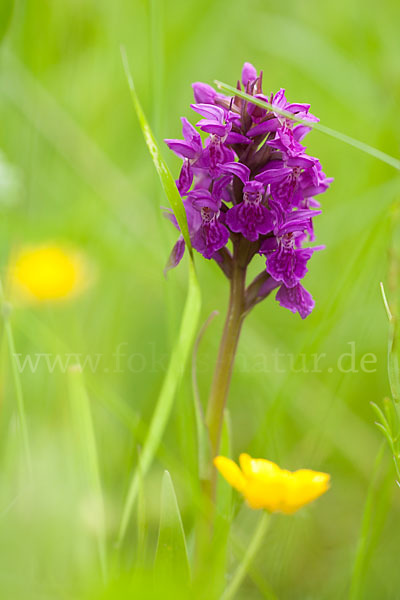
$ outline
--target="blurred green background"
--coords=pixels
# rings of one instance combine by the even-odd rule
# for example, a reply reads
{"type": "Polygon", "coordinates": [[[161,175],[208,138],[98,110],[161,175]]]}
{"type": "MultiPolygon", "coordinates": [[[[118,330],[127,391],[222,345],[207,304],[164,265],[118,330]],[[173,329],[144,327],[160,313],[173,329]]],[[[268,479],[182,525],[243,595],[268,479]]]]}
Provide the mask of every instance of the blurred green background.
{"type": "MultiPolygon", "coordinates": [[[[23,372],[22,382],[33,453],[35,480],[30,484],[24,470],[18,433],[15,395],[6,345],[2,345],[0,396],[0,593],[4,599],[125,598],[145,597],[156,542],[162,470],[168,468],[173,478],[189,543],[197,506],[195,426],[190,376],[185,375],[157,458],[143,484],[139,534],[133,517],[119,562],[114,556],[114,543],[127,490],[156,400],[182,312],[187,280],[187,260],[165,280],[162,271],[177,233],[161,216],[160,205],[166,205],[134,113],[120,59],[120,44],[126,48],[140,98],[159,139],[180,136],[180,115],[196,120],[190,109],[192,81],[236,83],[245,60],[264,70],[264,92],[286,88],[289,100],[309,103],[321,122],[397,156],[400,126],[396,111],[400,100],[399,36],[400,4],[395,0],[384,0],[379,5],[354,0],[273,2],[268,0],[226,1],[71,0],[60,2],[45,0],[0,1],[0,29],[4,34],[0,54],[0,258],[4,282],[10,253],[20,244],[51,240],[72,244],[87,254],[97,276],[89,290],[78,298],[61,304],[13,309],[12,322],[18,352],[23,354],[72,352],[103,357],[96,372],[84,371],[94,422],[106,515],[106,534],[113,577],[103,593],[96,544],[97,506],[85,482],[85,470],[74,435],[69,374],[40,365],[36,373],[23,372]],[[120,344],[121,367],[116,369],[115,355],[120,344]]],[[[361,517],[382,435],[375,429],[369,401],[379,401],[389,393],[386,362],[387,326],[378,281],[387,281],[388,251],[398,230],[393,205],[398,198],[399,178],[394,169],[315,131],[307,139],[309,153],[319,157],[326,173],[336,179],[323,198],[323,213],[316,221],[317,242],[327,248],[314,256],[305,284],[316,300],[315,312],[304,322],[270,299],[256,308],[245,324],[229,401],[233,457],[244,451],[274,460],[288,469],[307,467],[332,473],[332,489],[324,498],[294,517],[275,517],[267,539],[237,598],[250,599],[274,597],[289,599],[335,599],[347,596],[361,525],[361,517]],[[288,356],[301,353],[312,366],[313,353],[323,354],[319,372],[294,372],[288,356]],[[346,374],[338,370],[338,358],[354,349],[356,367],[346,374]],[[377,361],[369,374],[359,364],[365,353],[374,353],[377,361]],[[283,354],[276,369],[274,355],[283,354]]],[[[388,451],[373,491],[373,517],[369,535],[363,599],[397,598],[400,581],[398,554],[400,497],[388,451]]],[[[208,390],[227,301],[227,284],[216,265],[202,259],[196,261],[203,294],[202,321],[216,308],[221,314],[207,330],[199,351],[199,383],[203,399],[208,390]]],[[[246,546],[257,517],[242,505],[234,524],[235,536],[246,546]]],[[[167,149],[164,154],[175,176],[180,163],[167,149]]],[[[167,586],[156,597],[173,597],[167,586]]],[[[396,293],[396,277],[387,293],[396,293]]],[[[350,370],[350,356],[342,362],[350,370]]]]}

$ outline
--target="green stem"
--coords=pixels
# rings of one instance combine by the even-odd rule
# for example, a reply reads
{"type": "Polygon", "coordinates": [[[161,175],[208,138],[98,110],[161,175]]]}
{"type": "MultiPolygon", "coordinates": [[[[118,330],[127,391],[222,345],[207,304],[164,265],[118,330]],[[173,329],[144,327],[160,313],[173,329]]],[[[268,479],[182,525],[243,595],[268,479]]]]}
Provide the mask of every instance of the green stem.
{"type": "Polygon", "coordinates": [[[220,346],[207,408],[206,421],[209,433],[212,451],[214,456],[218,454],[220,443],[224,412],[230,384],[235,356],[244,316],[245,300],[245,284],[247,260],[247,253],[245,253],[245,260],[241,257],[238,246],[234,257],[231,282],[229,305],[223,333],[220,346]]]}
{"type": "Polygon", "coordinates": [[[230,583],[222,595],[221,600],[231,600],[235,595],[238,589],[246,575],[262,543],[270,523],[270,514],[265,511],[261,518],[258,526],[245,555],[230,583]]]}
{"type": "Polygon", "coordinates": [[[99,466],[99,459],[90,402],[83,377],[81,365],[77,365],[69,369],[70,396],[72,412],[77,433],[79,437],[79,453],[77,456],[77,460],[84,465],[88,489],[97,503],[96,528],[96,535],[99,557],[101,571],[104,583],[106,583],[108,576],[106,538],[105,509],[99,466]]]}
{"type": "Polygon", "coordinates": [[[17,364],[14,337],[12,327],[10,321],[10,314],[11,308],[5,300],[2,282],[0,281],[0,305],[2,310],[4,322],[4,327],[9,353],[11,367],[14,383],[21,434],[28,474],[31,478],[32,474],[32,464],[29,440],[26,418],[24,400],[19,369],[17,364]]]}

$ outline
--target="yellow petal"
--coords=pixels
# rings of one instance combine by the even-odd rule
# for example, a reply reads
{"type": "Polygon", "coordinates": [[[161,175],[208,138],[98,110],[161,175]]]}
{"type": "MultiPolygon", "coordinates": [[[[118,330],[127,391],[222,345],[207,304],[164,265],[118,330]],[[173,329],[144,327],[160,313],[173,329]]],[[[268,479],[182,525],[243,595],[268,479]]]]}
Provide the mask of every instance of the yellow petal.
{"type": "Polygon", "coordinates": [[[319,497],[329,489],[330,483],[330,474],[304,469],[293,472],[288,488],[285,503],[282,512],[290,514],[319,497]]]}
{"type": "Polygon", "coordinates": [[[252,469],[251,462],[252,464],[252,459],[249,454],[243,453],[239,455],[239,462],[243,473],[246,478],[250,478],[252,475],[252,469]]]}
{"type": "Polygon", "coordinates": [[[213,461],[215,466],[230,485],[236,489],[241,492],[244,490],[246,483],[245,477],[240,469],[237,464],[228,458],[221,456],[216,456],[213,461]]]}
{"type": "Polygon", "coordinates": [[[258,478],[262,478],[268,480],[276,475],[280,472],[280,468],[274,463],[268,460],[264,459],[255,459],[251,458],[248,454],[241,454],[239,458],[240,464],[245,477],[249,479],[254,477],[258,478]]]}
{"type": "Polygon", "coordinates": [[[265,509],[271,512],[281,511],[285,501],[287,487],[285,481],[278,475],[274,475],[267,479],[266,477],[260,478],[255,478],[249,481],[243,493],[250,507],[254,509],[265,509]]]}

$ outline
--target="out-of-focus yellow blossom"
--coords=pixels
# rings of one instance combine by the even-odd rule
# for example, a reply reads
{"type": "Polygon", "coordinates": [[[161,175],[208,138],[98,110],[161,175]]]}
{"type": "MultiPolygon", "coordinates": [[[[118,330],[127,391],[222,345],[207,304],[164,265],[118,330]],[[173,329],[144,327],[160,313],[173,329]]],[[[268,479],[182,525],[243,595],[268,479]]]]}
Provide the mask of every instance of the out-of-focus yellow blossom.
{"type": "Polygon", "coordinates": [[[231,486],[238,490],[245,498],[252,509],[265,509],[270,512],[281,512],[285,514],[292,514],[305,505],[319,497],[329,489],[330,475],[325,473],[313,471],[308,469],[302,469],[292,472],[282,469],[274,463],[265,459],[253,459],[247,454],[241,454],[239,459],[241,469],[234,461],[220,455],[213,460],[216,467],[231,486]]]}
{"type": "Polygon", "coordinates": [[[11,265],[12,290],[28,301],[54,301],[63,300],[75,295],[83,290],[86,285],[87,275],[87,265],[82,255],[77,252],[65,249],[55,244],[46,244],[46,245],[23,247],[15,255],[11,265]]]}

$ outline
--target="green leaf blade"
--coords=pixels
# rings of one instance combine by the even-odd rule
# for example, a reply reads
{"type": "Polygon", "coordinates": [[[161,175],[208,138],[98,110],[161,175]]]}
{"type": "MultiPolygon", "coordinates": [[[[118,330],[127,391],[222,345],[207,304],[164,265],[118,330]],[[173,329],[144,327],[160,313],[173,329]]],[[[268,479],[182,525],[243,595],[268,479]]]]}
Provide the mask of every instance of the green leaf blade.
{"type": "Polygon", "coordinates": [[[103,580],[106,581],[108,576],[108,564],[106,541],[106,528],[105,505],[101,480],[98,452],[95,431],[90,403],[82,373],[82,368],[78,365],[69,369],[69,392],[73,421],[79,442],[78,455],[84,467],[85,478],[87,487],[95,501],[97,512],[97,522],[96,533],[99,557],[103,580]]]}
{"type": "Polygon", "coordinates": [[[190,255],[192,255],[192,249],[185,210],[179,193],[171,173],[162,156],[140,103],[138,96],[135,89],[133,79],[131,75],[125,50],[121,47],[121,52],[124,68],[133,102],[146,143],[164,190],[173,210],[190,255]]]}
{"type": "Polygon", "coordinates": [[[400,160],[391,156],[386,153],[350,136],[319,123],[312,122],[306,119],[300,118],[290,112],[275,106],[268,102],[259,99],[239,90],[228,84],[215,80],[214,82],[219,89],[238,97],[257,106],[268,110],[272,110],[276,113],[297,123],[300,123],[325,134],[357,149],[391,166],[397,170],[400,170],[400,160]]]}
{"type": "Polygon", "coordinates": [[[174,180],[162,157],[135,90],[125,51],[122,47],[121,53],[125,71],[133,102],[142,130],[146,143],[161,181],[162,186],[174,212],[189,252],[189,269],[188,288],[186,300],[177,340],[173,348],[165,377],[158,397],[149,429],[140,458],[140,477],[138,468],[133,474],[122,514],[117,541],[117,546],[121,545],[125,535],[139,489],[140,478],[145,476],[152,463],[165,430],[173,405],[174,398],[182,378],[196,334],[201,305],[201,295],[193,260],[192,250],[185,210],[174,180]]]}
{"type": "Polygon", "coordinates": [[[179,569],[179,573],[175,573],[188,582],[190,579],[190,567],[184,530],[181,516],[172,480],[168,471],[165,470],[162,483],[161,504],[159,533],[155,561],[156,572],[158,575],[163,573],[167,576],[179,569]]]}

